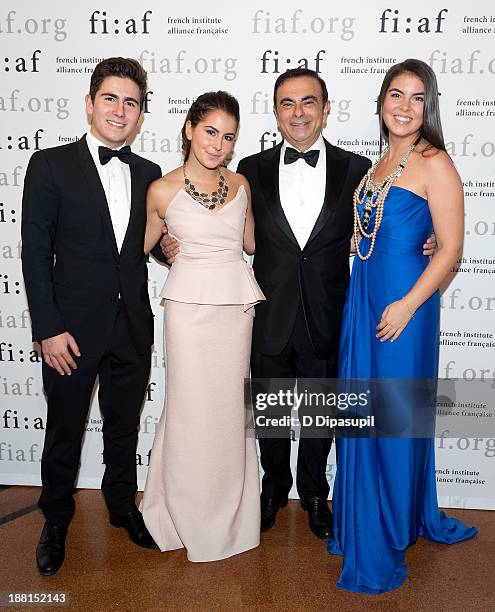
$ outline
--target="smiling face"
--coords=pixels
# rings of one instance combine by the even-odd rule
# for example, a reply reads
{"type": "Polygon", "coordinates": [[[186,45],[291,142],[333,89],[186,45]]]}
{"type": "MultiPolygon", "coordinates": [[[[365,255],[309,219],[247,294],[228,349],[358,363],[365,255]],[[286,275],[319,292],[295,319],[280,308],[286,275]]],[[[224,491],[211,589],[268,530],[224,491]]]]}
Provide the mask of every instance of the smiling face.
{"type": "Polygon", "coordinates": [[[292,146],[302,152],[310,148],[317,140],[326,124],[330,108],[329,101],[323,102],[321,86],[317,79],[309,76],[301,76],[288,79],[281,84],[276,93],[276,105],[274,110],[279,130],[285,141],[292,146]]]}
{"type": "Polygon", "coordinates": [[[214,169],[230,161],[233,153],[238,126],[236,119],[227,113],[220,110],[216,109],[210,111],[193,127],[190,121],[187,122],[185,128],[186,137],[191,142],[191,148],[188,160],[188,164],[194,160],[207,169],[214,169]]]}
{"type": "Polygon", "coordinates": [[[382,117],[385,124],[389,131],[389,137],[407,138],[413,141],[418,137],[423,123],[424,103],[424,84],[415,74],[408,72],[404,72],[393,79],[388,90],[385,95],[382,110],[382,117]]]}
{"type": "Polygon", "coordinates": [[[135,131],[142,113],[139,102],[140,98],[140,91],[138,85],[131,79],[113,76],[105,78],[96,94],[93,102],[88,94],[86,98],[86,109],[91,121],[91,133],[99,140],[110,148],[116,148],[124,144],[129,136],[135,131]]]}

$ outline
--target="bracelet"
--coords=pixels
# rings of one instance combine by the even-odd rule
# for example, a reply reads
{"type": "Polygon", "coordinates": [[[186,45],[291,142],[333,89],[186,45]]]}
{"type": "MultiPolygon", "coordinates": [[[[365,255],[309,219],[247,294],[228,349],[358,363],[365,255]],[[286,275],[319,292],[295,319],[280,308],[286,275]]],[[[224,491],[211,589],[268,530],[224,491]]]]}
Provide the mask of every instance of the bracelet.
{"type": "Polygon", "coordinates": [[[410,307],[404,295],[401,299],[405,302],[407,308],[411,317],[411,319],[414,319],[414,312],[412,312],[410,307]]]}

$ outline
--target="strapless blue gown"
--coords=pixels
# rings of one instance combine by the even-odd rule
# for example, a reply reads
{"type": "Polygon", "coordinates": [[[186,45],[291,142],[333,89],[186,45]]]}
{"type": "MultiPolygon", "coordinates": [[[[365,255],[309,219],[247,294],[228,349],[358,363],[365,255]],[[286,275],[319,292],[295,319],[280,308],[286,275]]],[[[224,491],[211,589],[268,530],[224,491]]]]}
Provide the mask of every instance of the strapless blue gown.
{"type": "MultiPolygon", "coordinates": [[[[407,577],[405,550],[420,536],[436,542],[452,544],[472,537],[478,532],[438,510],[433,438],[336,438],[337,468],[333,493],[334,538],[326,545],[331,554],[343,555],[343,567],[337,586],[342,589],[358,593],[379,594],[397,589],[407,577]]],[[[439,293],[435,293],[417,311],[414,317],[396,341],[381,343],[376,337],[376,327],[386,306],[404,296],[412,287],[430,261],[422,253],[422,245],[433,229],[427,201],[411,191],[393,185],[384,206],[384,215],[372,256],[367,262],[355,258],[343,316],[339,361],[339,377],[344,378],[436,378],[438,369],[439,331],[439,293]]],[[[367,252],[370,241],[363,239],[361,252],[367,252]]]]}

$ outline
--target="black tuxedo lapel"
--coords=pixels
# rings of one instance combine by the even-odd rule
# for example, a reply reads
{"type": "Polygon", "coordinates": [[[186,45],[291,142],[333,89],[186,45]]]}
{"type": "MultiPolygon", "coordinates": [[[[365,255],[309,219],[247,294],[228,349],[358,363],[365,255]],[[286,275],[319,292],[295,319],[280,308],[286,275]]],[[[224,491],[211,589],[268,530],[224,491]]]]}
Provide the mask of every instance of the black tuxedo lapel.
{"type": "Polygon", "coordinates": [[[128,240],[128,238],[132,231],[132,225],[139,211],[139,207],[143,205],[143,201],[138,199],[138,195],[140,192],[138,188],[139,182],[139,174],[135,158],[131,155],[131,160],[129,165],[131,177],[131,206],[129,220],[121,249],[121,254],[124,249],[128,240]]]}
{"type": "Polygon", "coordinates": [[[260,181],[264,196],[266,202],[272,215],[282,231],[288,238],[298,249],[300,248],[296,239],[288,222],[280,202],[279,183],[279,167],[282,144],[281,143],[268,152],[260,161],[260,181]]]}
{"type": "MultiPolygon", "coordinates": [[[[80,163],[90,191],[93,198],[98,204],[104,225],[106,226],[111,240],[111,248],[117,258],[119,255],[111,218],[105,192],[91,154],[88,147],[85,136],[76,143],[80,163]]],[[[73,188],[77,189],[78,185],[73,188]]]]}
{"type": "Polygon", "coordinates": [[[326,153],[326,182],[324,202],[319,215],[306,244],[306,248],[312,240],[316,237],[326,224],[338,202],[344,186],[348,170],[349,162],[349,158],[336,156],[332,147],[325,139],[326,153]]]}

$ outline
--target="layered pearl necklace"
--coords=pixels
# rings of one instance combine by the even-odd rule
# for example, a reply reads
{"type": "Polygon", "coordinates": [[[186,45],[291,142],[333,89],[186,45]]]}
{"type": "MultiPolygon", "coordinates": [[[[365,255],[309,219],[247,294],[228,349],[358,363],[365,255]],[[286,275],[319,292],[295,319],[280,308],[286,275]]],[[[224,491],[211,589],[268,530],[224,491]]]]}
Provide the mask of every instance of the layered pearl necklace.
{"type": "Polygon", "coordinates": [[[408,149],[397,167],[383,181],[378,184],[374,182],[374,176],[378,165],[384,158],[388,151],[388,147],[380,158],[373,164],[361,181],[354,194],[353,200],[354,212],[354,231],[353,236],[356,252],[359,258],[364,261],[370,258],[374,249],[377,234],[383,218],[384,203],[390,189],[393,184],[401,175],[417,143],[413,143],[408,149]],[[364,256],[359,249],[359,241],[362,236],[371,240],[368,251],[364,256]],[[372,212],[376,208],[376,213],[372,231],[368,233],[372,212]],[[362,219],[359,215],[358,207],[364,204],[364,209],[362,219]]]}

